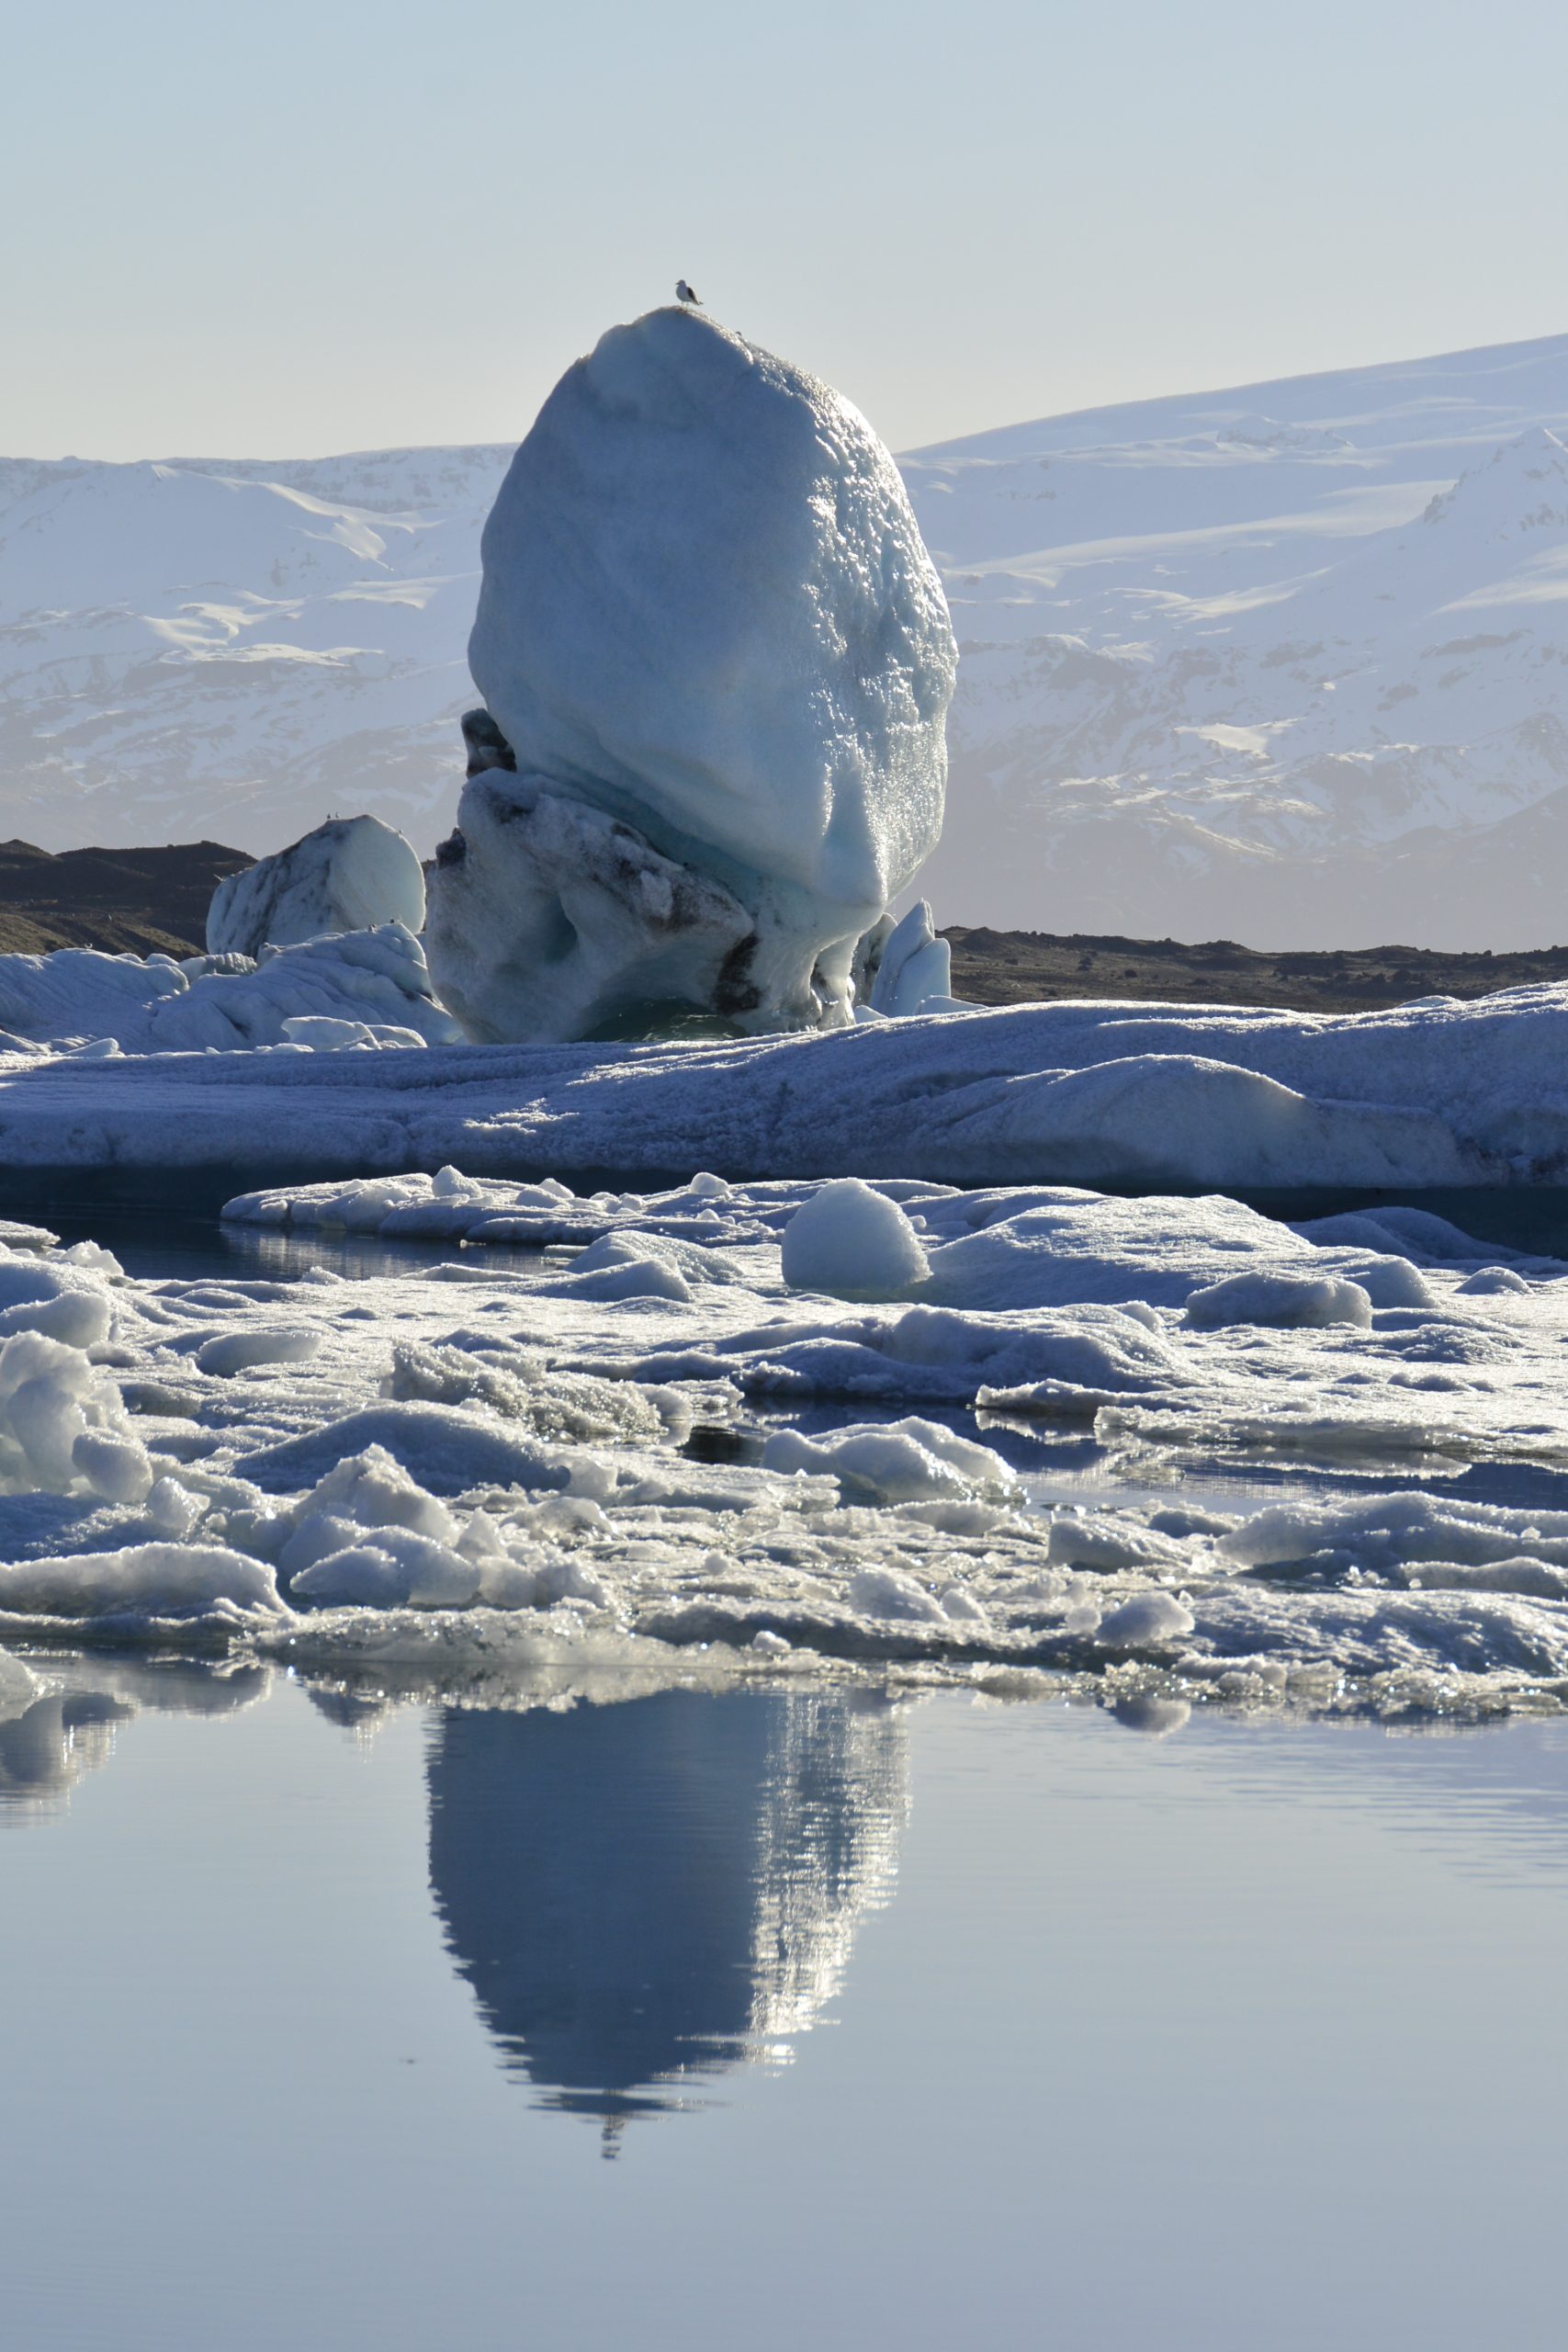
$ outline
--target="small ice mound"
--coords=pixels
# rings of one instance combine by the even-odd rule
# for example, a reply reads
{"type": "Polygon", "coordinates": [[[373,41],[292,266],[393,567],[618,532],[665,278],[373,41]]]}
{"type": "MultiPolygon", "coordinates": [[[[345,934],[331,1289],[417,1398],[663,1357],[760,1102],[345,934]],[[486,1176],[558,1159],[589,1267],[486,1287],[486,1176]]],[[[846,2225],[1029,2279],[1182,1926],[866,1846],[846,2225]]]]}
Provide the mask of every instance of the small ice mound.
{"type": "Polygon", "coordinates": [[[72,1465],[94,1493],[107,1502],[129,1505],[141,1502],[150,1495],[153,1483],[153,1469],[144,1447],[134,1438],[88,1429],[75,1438],[72,1447],[72,1465]]]}
{"type": "Polygon", "coordinates": [[[1130,1648],[1160,1647],[1182,1637],[1193,1631],[1195,1621],[1191,1611],[1176,1597],[1164,1589],[1137,1594],[1101,1619],[1094,1638],[1104,1646],[1130,1648]]]}
{"type": "Polygon", "coordinates": [[[1279,1328],[1316,1328],[1340,1325],[1370,1329],[1372,1311],[1368,1291],[1358,1283],[1333,1277],[1314,1277],[1258,1272],[1235,1275],[1194,1292],[1188,1301],[1184,1320],[1191,1328],[1212,1329],[1248,1324],[1279,1328]]]}
{"type": "Polygon", "coordinates": [[[880,1621],[942,1623],[947,1622],[947,1612],[940,1600],[906,1571],[875,1566],[858,1571],[850,1580],[847,1596],[852,1608],[860,1615],[880,1621]]]}
{"type": "Polygon", "coordinates": [[[795,1211],[783,1235],[781,1260],[784,1279],[790,1289],[817,1292],[851,1301],[886,1301],[903,1297],[925,1280],[930,1271],[925,1250],[904,1208],[858,1178],[828,1182],[795,1211]]]}
{"type": "Polygon", "coordinates": [[[225,1333],[204,1342],[196,1354],[197,1369],[205,1374],[227,1378],[261,1366],[299,1364],[311,1360],[321,1348],[323,1333],[308,1328],[278,1328],[225,1333]]]}
{"type": "Polygon", "coordinates": [[[1383,1256],[1366,1258],[1358,1257],[1339,1266],[1339,1275],[1365,1291],[1374,1310],[1433,1307],[1438,1303],[1432,1289],[1414,1264],[1405,1258],[1383,1256]]]}
{"type": "Polygon", "coordinates": [[[348,1542],[355,1529],[401,1529],[456,1548],[459,1530],[449,1507],[422,1485],[382,1446],[372,1444],[360,1453],[341,1458],[285,1516],[281,1530],[288,1539],[279,1557],[286,1573],[291,1575],[348,1542]]]}
{"type": "Polygon", "coordinates": [[[1084,1512],[1069,1508],[1054,1515],[1047,1542],[1047,1558],[1051,1564],[1109,1574],[1132,1568],[1153,1574],[1177,1567],[1188,1557],[1180,1543],[1128,1517],[1084,1512]]]}
{"type": "Polygon", "coordinates": [[[469,1488],[488,1485],[560,1488],[570,1483],[573,1466],[566,1455],[519,1430],[476,1411],[425,1402],[387,1402],[348,1415],[299,1436],[241,1457],[236,1471],[268,1492],[290,1491],[321,1479],[350,1457],[378,1448],[405,1468],[421,1487],[434,1495],[458,1495],[469,1488]]]}
{"type": "Polygon", "coordinates": [[[1559,1598],[1559,1578],[1568,1567],[1568,1513],[1474,1503],[1411,1490],[1332,1504],[1293,1503],[1271,1506],[1250,1515],[1219,1541],[1218,1550],[1244,1568],[1303,1570],[1331,1580],[1362,1577],[1438,1584],[1485,1583],[1479,1571],[1501,1569],[1503,1590],[1525,1590],[1545,1598],[1559,1598]]]}
{"type": "Polygon", "coordinates": [[[400,1024],[371,1023],[343,1017],[307,1014],[285,1017],[281,1024],[285,1042],[316,1052],[335,1052],[347,1050],[425,1047],[427,1040],[416,1030],[400,1024]]]}
{"type": "Polygon", "coordinates": [[[145,1517],[158,1534],[178,1540],[186,1539],[206,1512],[208,1498],[192,1491],[175,1477],[165,1475],[155,1480],[145,1498],[145,1517]]]}
{"type": "Polygon", "coordinates": [[[835,1476],[849,1495],[890,1504],[970,1500],[976,1497],[1011,1498],[1019,1489],[1016,1476],[998,1454],[928,1420],[910,1417],[894,1423],[853,1425],[811,1439],[794,1430],[778,1430],[763,1444],[762,1467],[786,1475],[800,1473],[835,1476]]]}
{"type": "Polygon", "coordinates": [[[425,893],[422,863],[404,836],[371,815],[328,821],[286,849],[219,883],[207,918],[206,939],[209,954],[256,956],[264,944],[286,945],[399,922],[416,935],[424,926],[425,893]]]}
{"type": "Polygon", "coordinates": [[[482,1561],[479,1600],[483,1606],[510,1611],[555,1608],[563,1602],[581,1602],[596,1611],[611,1607],[615,1597],[611,1586],[587,1561],[542,1548],[526,1559],[488,1556],[482,1561]]]}
{"type": "MultiPolygon", "coordinates": [[[[690,1305],[694,1295],[678,1249],[658,1236],[606,1234],[581,1253],[567,1272],[541,1288],[550,1295],[609,1303],[642,1298],[690,1305]]],[[[697,1258],[695,1251],[686,1253],[689,1261],[697,1258]]]]}
{"type": "Polygon", "coordinates": [[[33,1618],[155,1620],[218,1617],[230,1620],[283,1613],[273,1569],[257,1559],[221,1546],[158,1542],[107,1552],[39,1558],[0,1567],[0,1612],[33,1618]]]}
{"type": "Polygon", "coordinates": [[[0,1253],[0,1340],[27,1331],[39,1333],[69,1348],[83,1350],[97,1345],[109,1337],[113,1308],[103,1286],[102,1275],[108,1271],[87,1261],[68,1266],[61,1260],[40,1261],[36,1255],[0,1253]]]}
{"type": "Polygon", "coordinates": [[[481,1566],[446,1544],[405,1527],[383,1527],[329,1555],[292,1577],[289,1589],[292,1601],[307,1600],[317,1606],[351,1605],[374,1607],[463,1608],[479,1597],[482,1577],[481,1566]]]}
{"type": "Polygon", "coordinates": [[[43,1333],[29,1330],[16,1333],[0,1344],[0,1491],[68,1493],[82,1484],[108,1501],[137,1501],[150,1490],[153,1476],[144,1448],[128,1430],[120,1391],[82,1351],[43,1333]]]}
{"type": "Polygon", "coordinates": [[[4,1650],[0,1650],[0,1724],[12,1721],[25,1713],[42,1695],[45,1686],[38,1675],[21,1661],[4,1650]]]}
{"type": "Polygon", "coordinates": [[[1457,1285],[1457,1295],[1529,1295],[1530,1284],[1510,1268],[1498,1265],[1489,1265],[1480,1269],[1457,1285]]]}
{"type": "Polygon", "coordinates": [[[691,1415],[689,1402],[671,1390],[648,1389],[640,1384],[550,1369],[519,1352],[505,1362],[471,1353],[466,1346],[400,1340],[393,1342],[391,1369],[383,1383],[383,1394],[399,1401],[422,1400],[455,1406],[479,1404],[530,1428],[541,1437],[573,1443],[656,1444],[669,1435],[682,1442],[689,1432],[691,1415]]]}

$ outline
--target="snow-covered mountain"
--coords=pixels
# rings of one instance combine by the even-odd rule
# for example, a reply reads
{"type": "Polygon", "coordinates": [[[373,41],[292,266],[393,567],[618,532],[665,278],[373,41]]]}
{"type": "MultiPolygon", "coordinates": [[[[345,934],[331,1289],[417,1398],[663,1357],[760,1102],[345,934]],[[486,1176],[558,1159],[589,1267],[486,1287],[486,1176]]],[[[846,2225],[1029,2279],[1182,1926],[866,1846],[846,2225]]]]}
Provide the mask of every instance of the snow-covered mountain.
{"type": "Polygon", "coordinates": [[[1062,417],[917,453],[903,462],[925,534],[944,571],[961,649],[947,833],[923,885],[953,918],[998,925],[1323,947],[1389,940],[1456,948],[1555,944],[1568,930],[1568,336],[1514,346],[1062,417]]]}
{"type": "MultiPolygon", "coordinates": [[[[1451,947],[1543,944],[1568,936],[1568,336],[1445,357],[1078,413],[917,452],[903,462],[923,528],[946,578],[962,650],[947,834],[924,879],[942,920],[1312,946],[1390,939],[1451,947]]],[[[0,831],[57,847],[206,835],[267,851],[329,814],[371,809],[429,847],[450,819],[461,763],[455,718],[473,699],[463,656],[478,584],[478,534],[510,452],[499,447],[380,452],[304,463],[0,461],[0,831]]]]}
{"type": "Polygon", "coordinates": [[[0,460],[0,831],[55,849],[211,836],[262,854],[333,815],[368,810],[400,827],[427,850],[449,823],[463,761],[456,719],[475,699],[465,659],[479,580],[478,537],[512,450],[489,447],[378,452],[303,462],[44,463],[0,460]]]}

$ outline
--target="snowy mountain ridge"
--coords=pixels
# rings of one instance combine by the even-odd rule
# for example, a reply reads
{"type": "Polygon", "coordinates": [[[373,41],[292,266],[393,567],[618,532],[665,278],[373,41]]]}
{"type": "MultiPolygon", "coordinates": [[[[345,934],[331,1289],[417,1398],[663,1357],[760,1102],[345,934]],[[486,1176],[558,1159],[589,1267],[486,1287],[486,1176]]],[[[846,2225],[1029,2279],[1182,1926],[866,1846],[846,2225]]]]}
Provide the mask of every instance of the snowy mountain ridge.
{"type": "MultiPolygon", "coordinates": [[[[1308,946],[1393,938],[1454,948],[1547,944],[1568,926],[1568,335],[1543,341],[1059,416],[914,452],[901,461],[924,533],[944,575],[961,649],[946,837],[922,879],[942,920],[1308,946]]],[[[455,808],[480,527],[511,453],[496,447],[371,452],[298,462],[0,460],[0,830],[54,848],[206,835],[265,852],[332,814],[370,808],[429,849],[455,808]]]]}

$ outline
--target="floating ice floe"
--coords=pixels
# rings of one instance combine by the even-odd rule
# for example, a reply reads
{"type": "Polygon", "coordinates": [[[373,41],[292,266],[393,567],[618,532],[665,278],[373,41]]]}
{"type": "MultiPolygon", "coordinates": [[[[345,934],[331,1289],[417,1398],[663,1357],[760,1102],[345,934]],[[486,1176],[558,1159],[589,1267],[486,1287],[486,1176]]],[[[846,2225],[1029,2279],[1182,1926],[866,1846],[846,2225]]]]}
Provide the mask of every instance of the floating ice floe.
{"type": "Polygon", "coordinates": [[[0,1254],[1,1383],[0,1639],[143,1638],[287,1659],[307,1670],[461,1686],[540,1668],[570,1675],[727,1673],[897,1672],[1017,1689],[1077,1687],[1122,1701],[1483,1712],[1568,1698],[1568,1267],[1483,1252],[1433,1217],[1420,1221],[1421,1258],[1308,1238],[1230,1202],[891,1186],[925,1261],[904,1297],[869,1305],[787,1283],[781,1245],[826,1187],[700,1179],[662,1195],[491,1187],[455,1171],[237,1204],[266,1220],[248,1274],[130,1283],[106,1255],[23,1248],[0,1254]],[[532,1217],[536,1254],[522,1261],[478,1249],[363,1279],[266,1272],[267,1231],[429,1216],[438,1209],[471,1228],[532,1217]],[[1090,1495],[1030,1476],[1055,1428],[1094,1443],[1108,1481],[1090,1495]],[[1309,1464],[1316,1490],[1264,1508],[1223,1479],[1224,1465],[1309,1464]],[[621,1266],[675,1269],[681,1284],[606,1295],[579,1268],[613,1243],[621,1266]],[[1366,1319],[1280,1316],[1323,1285],[1356,1291],[1366,1319]],[[1541,1506],[1476,1494],[1476,1476],[1537,1481],[1541,1506]],[[1517,1287],[1468,1288],[1483,1264],[1513,1274],[1517,1287]],[[1190,1311],[1228,1282],[1224,1317],[1190,1311]]]}
{"type": "MultiPolygon", "coordinates": [[[[336,1169],[376,1178],[456,1162],[476,1179],[569,1177],[587,1168],[650,1174],[706,1164],[727,1179],[863,1176],[976,1184],[1089,1182],[1138,1189],[1418,1188],[1562,1183],[1568,1176],[1568,984],[1371,1013],[1325,1017],[1239,1009],[1066,1002],[869,1023],[829,1034],[631,1046],[447,1047],[423,1054],[116,1058],[0,1055],[0,1106],[12,1165],[244,1168],[292,1182],[336,1169]]],[[[323,976],[322,1013],[402,1019],[434,1039],[442,1028],[415,943],[394,927],[282,952],[248,978],[213,978],[125,1021],[141,1051],[177,1023],[181,1046],[237,1039],[222,1006],[261,1000],[255,1027],[299,1014],[296,980],[273,967],[286,956],[323,976]]],[[[28,1008],[7,1001],[0,967],[0,1026],[17,1027],[28,1008]]]]}
{"type": "MultiPolygon", "coordinates": [[[[851,967],[858,943],[937,843],[945,783],[944,720],[957,661],[945,600],[890,456],[861,414],[821,381],[692,311],[674,306],[611,331],[561,379],[518,451],[486,525],[470,665],[486,707],[468,722],[469,765],[456,832],[440,853],[430,892],[430,958],[442,995],[476,1039],[563,1039],[649,1026],[681,1010],[710,1013],[743,1030],[813,1029],[849,1021],[851,967]]],[[[933,985],[943,951],[927,946],[924,979],[933,985]]]]}

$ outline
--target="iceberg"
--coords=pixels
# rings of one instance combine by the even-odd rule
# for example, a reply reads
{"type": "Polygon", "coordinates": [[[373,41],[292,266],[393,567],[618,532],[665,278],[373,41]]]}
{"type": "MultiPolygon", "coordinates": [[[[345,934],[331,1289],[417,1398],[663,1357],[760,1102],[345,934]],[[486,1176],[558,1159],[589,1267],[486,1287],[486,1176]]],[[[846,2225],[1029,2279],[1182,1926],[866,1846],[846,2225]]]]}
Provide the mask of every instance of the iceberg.
{"type": "Polygon", "coordinates": [[[944,722],[957,662],[946,601],[890,455],[860,413],[829,386],[701,315],[671,307],[612,330],[562,378],[516,455],[487,523],[469,664],[486,706],[464,723],[470,756],[457,831],[439,852],[430,892],[429,949],[438,989],[474,1038],[496,1042],[635,1034],[682,1009],[749,1032],[833,1027],[849,1021],[854,950],[938,842],[945,788],[944,722]]]}
{"type": "Polygon", "coordinates": [[[423,931],[425,918],[423,868],[407,838],[372,815],[362,815],[329,820],[286,849],[219,883],[205,926],[209,954],[256,956],[263,945],[290,946],[324,936],[377,928],[396,921],[415,935],[423,931]]]}

